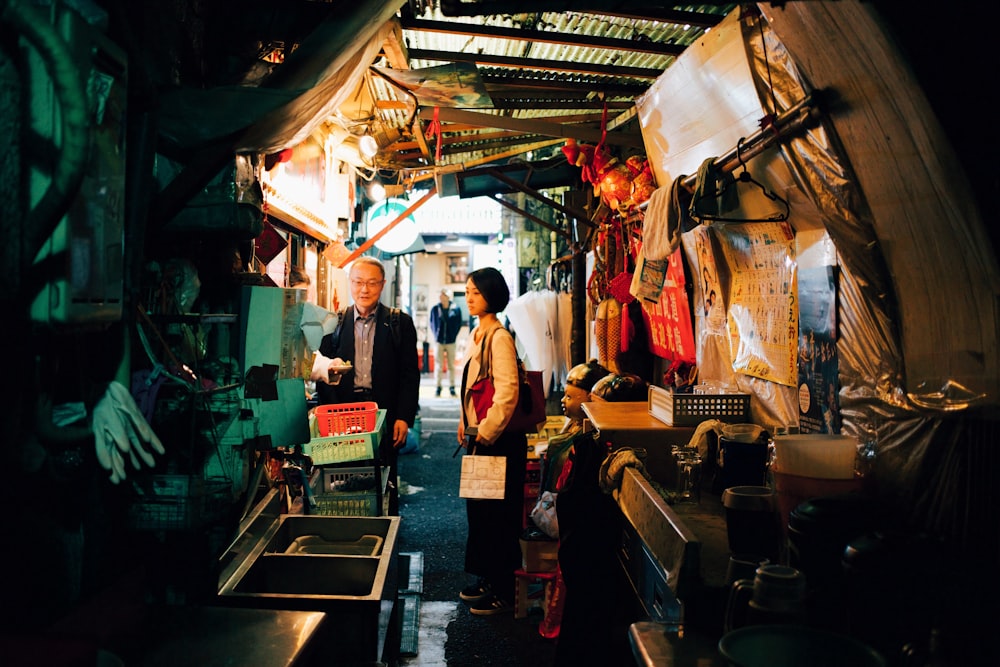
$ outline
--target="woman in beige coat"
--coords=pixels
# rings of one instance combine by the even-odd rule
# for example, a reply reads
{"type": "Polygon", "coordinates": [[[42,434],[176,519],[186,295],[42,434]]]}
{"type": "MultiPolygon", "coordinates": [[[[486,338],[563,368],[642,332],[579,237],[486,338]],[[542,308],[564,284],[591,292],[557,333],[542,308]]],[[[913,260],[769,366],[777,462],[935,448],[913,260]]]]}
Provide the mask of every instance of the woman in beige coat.
{"type": "Polygon", "coordinates": [[[507,429],[519,397],[519,378],[514,337],[502,325],[497,316],[508,304],[511,294],[502,273],[493,268],[485,268],[470,273],[466,283],[466,302],[470,315],[479,318],[478,325],[471,333],[462,385],[462,417],[458,431],[458,441],[478,455],[501,456],[506,458],[505,496],[502,500],[467,499],[468,535],[464,570],[478,579],[460,592],[460,598],[469,603],[472,614],[489,615],[512,611],[515,585],[514,571],[521,566],[520,537],[524,513],[523,490],[527,460],[526,433],[507,429]],[[486,374],[492,379],[495,391],[493,403],[480,420],[466,386],[477,378],[484,363],[486,374]]]}

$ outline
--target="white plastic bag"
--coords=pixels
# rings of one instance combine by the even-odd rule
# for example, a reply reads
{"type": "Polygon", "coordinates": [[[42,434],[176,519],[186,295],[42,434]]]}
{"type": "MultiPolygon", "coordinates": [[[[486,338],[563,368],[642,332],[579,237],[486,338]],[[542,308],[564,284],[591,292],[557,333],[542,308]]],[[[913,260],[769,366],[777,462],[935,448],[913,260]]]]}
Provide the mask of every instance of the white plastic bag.
{"type": "Polygon", "coordinates": [[[537,527],[550,537],[555,539],[559,538],[558,520],[556,506],[557,494],[550,491],[544,491],[530,513],[530,517],[537,527]]]}

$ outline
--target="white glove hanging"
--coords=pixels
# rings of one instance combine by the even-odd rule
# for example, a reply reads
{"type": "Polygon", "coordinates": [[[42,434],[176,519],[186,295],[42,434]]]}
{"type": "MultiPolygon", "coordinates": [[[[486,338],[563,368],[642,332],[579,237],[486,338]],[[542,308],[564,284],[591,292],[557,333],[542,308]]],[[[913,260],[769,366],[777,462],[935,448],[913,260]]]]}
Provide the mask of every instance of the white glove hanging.
{"type": "Polygon", "coordinates": [[[126,454],[135,470],[140,470],[143,462],[150,467],[155,467],[155,458],[144,446],[145,442],[157,453],[164,454],[165,450],[161,442],[139,410],[128,389],[118,382],[112,382],[103,396],[94,409],[92,423],[92,427],[95,438],[96,455],[101,466],[110,471],[112,483],[117,484],[126,478],[124,460],[126,454]]]}

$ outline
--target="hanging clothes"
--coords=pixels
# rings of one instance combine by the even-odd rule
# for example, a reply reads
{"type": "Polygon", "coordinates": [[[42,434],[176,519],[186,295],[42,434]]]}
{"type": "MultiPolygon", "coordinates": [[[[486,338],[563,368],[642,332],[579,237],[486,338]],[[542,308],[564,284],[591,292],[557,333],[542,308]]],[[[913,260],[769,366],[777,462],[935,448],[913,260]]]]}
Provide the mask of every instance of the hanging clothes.
{"type": "Polygon", "coordinates": [[[571,292],[561,291],[557,293],[557,308],[555,340],[556,362],[553,370],[555,382],[554,386],[561,387],[565,386],[568,374],[572,365],[573,309],[573,296],[571,292]]]}
{"type": "Polygon", "coordinates": [[[683,184],[687,176],[680,176],[673,181],[669,187],[657,188],[650,197],[643,220],[643,253],[646,258],[655,261],[667,260],[680,243],[682,232],[688,231],[697,225],[688,212],[690,206],[691,196],[683,184]]]}
{"type": "Polygon", "coordinates": [[[528,292],[511,301],[504,311],[510,323],[510,327],[517,335],[517,339],[525,353],[526,368],[543,372],[543,384],[547,397],[552,385],[558,354],[556,349],[557,309],[557,294],[550,290],[528,292]]]}

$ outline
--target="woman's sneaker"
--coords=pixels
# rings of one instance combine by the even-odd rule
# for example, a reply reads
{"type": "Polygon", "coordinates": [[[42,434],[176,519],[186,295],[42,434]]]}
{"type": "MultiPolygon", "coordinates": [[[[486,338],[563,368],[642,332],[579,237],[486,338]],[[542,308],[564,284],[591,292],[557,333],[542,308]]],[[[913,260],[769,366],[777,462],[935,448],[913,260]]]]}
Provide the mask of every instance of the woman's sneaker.
{"type": "Polygon", "coordinates": [[[514,609],[513,604],[502,599],[491,593],[479,601],[470,606],[471,613],[478,615],[491,615],[508,612],[512,612],[514,609]]]}
{"type": "Polygon", "coordinates": [[[490,595],[490,585],[481,578],[474,584],[472,584],[460,591],[459,596],[463,601],[474,603],[479,601],[490,595]]]}

